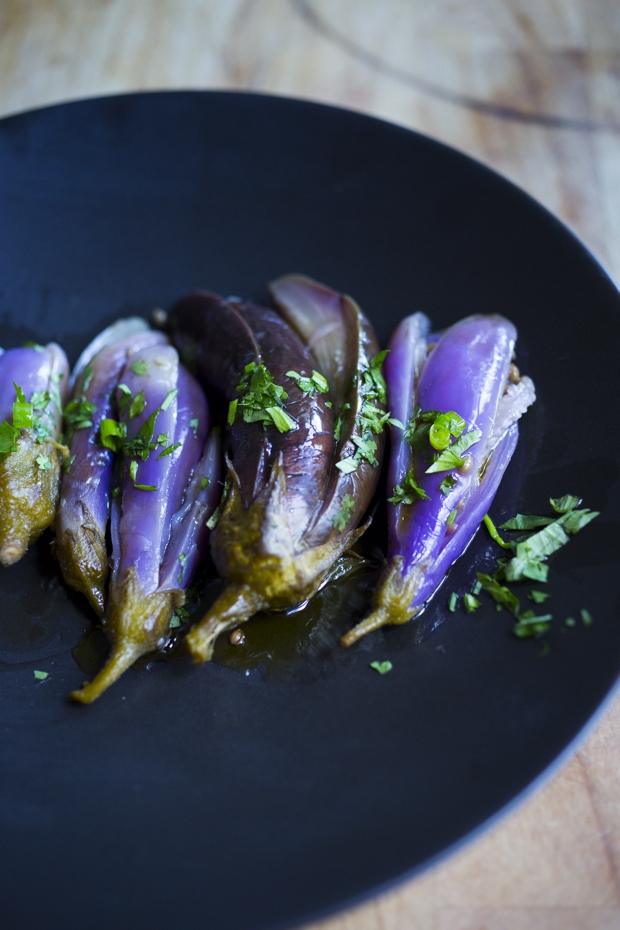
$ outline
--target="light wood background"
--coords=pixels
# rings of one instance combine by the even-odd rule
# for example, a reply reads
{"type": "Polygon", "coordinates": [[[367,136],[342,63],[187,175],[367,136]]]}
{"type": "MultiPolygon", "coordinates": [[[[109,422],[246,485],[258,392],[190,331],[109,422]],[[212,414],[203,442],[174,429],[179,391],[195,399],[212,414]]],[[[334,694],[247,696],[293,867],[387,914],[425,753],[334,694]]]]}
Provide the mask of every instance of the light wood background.
{"type": "MultiPolygon", "coordinates": [[[[425,132],[485,162],[520,185],[562,218],[593,252],[612,277],[620,282],[620,0],[312,0],[0,0],[0,116],[63,100],[107,93],[160,88],[238,88],[302,97],[358,109],[425,132]]],[[[544,788],[494,829],[439,866],[394,891],[359,908],[312,925],[309,930],[615,930],[620,927],[620,700],[617,696],[573,760],[544,788]]]]}

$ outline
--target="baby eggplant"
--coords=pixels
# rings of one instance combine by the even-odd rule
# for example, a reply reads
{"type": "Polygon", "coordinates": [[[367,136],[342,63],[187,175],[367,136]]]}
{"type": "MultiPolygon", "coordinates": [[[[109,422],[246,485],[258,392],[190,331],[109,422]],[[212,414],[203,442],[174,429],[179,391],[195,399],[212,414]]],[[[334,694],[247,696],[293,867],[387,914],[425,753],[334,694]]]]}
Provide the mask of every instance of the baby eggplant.
{"type": "Polygon", "coordinates": [[[0,353],[0,564],[7,566],[14,564],[24,555],[27,549],[53,521],[58,501],[61,467],[66,448],[60,444],[62,408],[67,392],[69,368],[64,351],[53,342],[45,346],[30,346],[8,350],[0,353]]]}
{"type": "Polygon", "coordinates": [[[457,323],[427,347],[428,322],[421,314],[403,320],[392,339],[386,365],[387,394],[395,415],[408,427],[404,431],[394,430],[389,472],[388,554],[371,613],[341,639],[346,647],[367,633],[387,624],[403,624],[419,613],[439,585],[451,564],[463,553],[486,514],[518,440],[517,420],[536,399],[532,380],[520,376],[512,361],[517,332],[513,324],[499,316],[474,315],[457,323]]]}
{"type": "Polygon", "coordinates": [[[228,586],[203,619],[188,633],[187,644],[196,662],[210,659],[216,637],[264,609],[288,609],[312,596],[327,577],[335,561],[365,530],[357,528],[376,485],[383,448],[383,383],[375,357],[377,346],[369,325],[353,301],[297,275],[273,284],[272,290],[279,313],[254,304],[198,292],[179,301],[168,315],[167,326],[183,357],[192,359],[201,380],[229,401],[225,498],[211,540],[212,559],[228,586]]]}
{"type": "Polygon", "coordinates": [[[209,431],[209,413],[206,399],[196,380],[180,365],[177,351],[170,345],[154,344],[132,352],[123,369],[115,392],[120,420],[104,419],[100,425],[100,438],[118,453],[121,467],[118,489],[113,490],[111,512],[112,564],[108,597],[102,626],[112,645],[110,657],[95,679],[70,695],[81,703],[91,703],[140,657],[166,643],[175,609],[185,604],[185,590],[196,566],[206,551],[209,530],[207,524],[219,494],[219,439],[215,430],[206,442],[209,431]]]}
{"type": "Polygon", "coordinates": [[[105,605],[105,589],[108,573],[106,531],[109,515],[114,459],[114,452],[99,441],[101,424],[112,417],[115,391],[123,369],[132,355],[149,346],[160,345],[166,342],[164,334],[152,330],[142,318],[134,317],[119,321],[100,333],[80,356],[71,377],[72,396],[65,410],[65,436],[70,449],[68,464],[62,479],[59,507],[56,522],[56,553],[66,583],[84,594],[99,617],[103,616],[105,605]]]}

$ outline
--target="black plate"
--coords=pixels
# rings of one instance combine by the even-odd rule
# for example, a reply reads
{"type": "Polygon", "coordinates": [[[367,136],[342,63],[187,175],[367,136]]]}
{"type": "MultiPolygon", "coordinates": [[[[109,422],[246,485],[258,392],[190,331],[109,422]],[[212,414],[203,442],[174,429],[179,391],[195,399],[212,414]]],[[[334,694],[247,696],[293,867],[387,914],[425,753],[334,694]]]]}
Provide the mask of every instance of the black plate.
{"type": "MultiPolygon", "coordinates": [[[[227,93],[163,93],[79,102],[5,119],[0,126],[0,344],[60,339],[73,359],[89,338],[116,317],[165,305],[195,286],[262,299],[268,279],[291,270],[302,271],[356,296],[385,341],[402,315],[424,309],[439,327],[473,311],[501,311],[520,327],[519,364],[536,382],[540,401],[524,420],[520,447],[493,509],[499,519],[519,509],[546,513],[548,497],[574,493],[603,515],[552,560],[551,601],[556,620],[547,657],[539,657],[541,642],[515,640],[509,618],[488,605],[472,616],[457,613],[418,648],[412,626],[377,633],[346,653],[333,641],[307,664],[293,657],[285,671],[262,665],[248,673],[216,664],[196,669],[183,659],[132,671],[94,707],[73,707],[64,697],[84,676],[70,653],[90,625],[86,606],[60,584],[45,541],[2,578],[3,606],[0,634],[1,749],[0,836],[2,916],[6,927],[170,928],[199,921],[219,930],[275,930],[328,913],[413,873],[485,823],[542,775],[572,742],[613,687],[620,665],[618,546],[617,347],[620,343],[620,295],[589,254],[558,222],[519,190],[473,161],[419,135],[353,113],[295,101],[227,93]],[[563,630],[563,619],[585,607],[596,618],[593,627],[563,630]],[[372,659],[391,659],[394,670],[382,677],[367,667],[372,659]],[[33,669],[50,672],[37,684],[33,669]]],[[[481,532],[428,610],[431,618],[445,616],[449,591],[465,591],[476,569],[493,567],[497,552],[481,532]]]]}

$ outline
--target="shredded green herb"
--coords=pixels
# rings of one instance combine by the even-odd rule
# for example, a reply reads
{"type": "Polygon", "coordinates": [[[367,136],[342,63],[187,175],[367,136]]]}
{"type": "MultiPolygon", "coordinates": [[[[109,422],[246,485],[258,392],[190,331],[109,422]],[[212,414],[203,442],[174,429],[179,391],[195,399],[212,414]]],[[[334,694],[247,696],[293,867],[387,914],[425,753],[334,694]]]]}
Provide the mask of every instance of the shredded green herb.
{"type": "Polygon", "coordinates": [[[316,392],[325,394],[329,392],[329,386],[326,378],[319,371],[312,370],[310,377],[304,376],[297,372],[293,371],[287,371],[286,376],[294,380],[297,385],[302,392],[309,395],[316,392]]]}
{"type": "Polygon", "coordinates": [[[376,671],[381,675],[385,674],[392,670],[393,666],[389,659],[384,661],[374,661],[369,663],[369,667],[376,671]]]}
{"type": "Polygon", "coordinates": [[[49,673],[44,671],[38,670],[34,670],[34,678],[37,680],[42,681],[46,679],[49,675],[49,673]]]}
{"type": "MultiPolygon", "coordinates": [[[[355,377],[360,400],[359,409],[355,417],[354,431],[350,438],[356,448],[353,454],[342,459],[335,465],[342,473],[347,474],[354,472],[364,460],[374,467],[379,466],[376,457],[377,445],[376,436],[381,434],[387,424],[402,427],[401,423],[376,404],[384,405],[386,401],[386,385],[380,368],[387,354],[387,349],[376,355],[369,363],[367,367],[360,368],[355,377]]],[[[341,435],[342,415],[344,411],[350,409],[350,404],[344,404],[336,421],[334,434],[337,442],[341,435]]]]}
{"type": "Polygon", "coordinates": [[[448,607],[449,610],[454,613],[456,611],[456,607],[458,602],[458,596],[456,592],[452,592],[449,600],[448,607]]]}
{"type": "Polygon", "coordinates": [[[148,362],[139,359],[132,363],[131,368],[132,372],[137,375],[141,376],[147,373],[149,366],[148,362]]]}
{"type": "Polygon", "coordinates": [[[465,609],[468,614],[472,613],[481,606],[481,602],[471,593],[465,593],[463,596],[463,602],[465,609]]]}
{"type": "Polygon", "coordinates": [[[428,500],[429,498],[423,489],[419,487],[415,479],[413,468],[409,468],[403,481],[402,485],[396,485],[393,490],[392,495],[388,500],[390,503],[412,505],[417,499],[423,499],[428,500]]]}
{"type": "Polygon", "coordinates": [[[338,512],[333,519],[333,525],[339,532],[343,532],[349,523],[356,509],[356,503],[354,497],[348,494],[343,497],[340,508],[338,512]]]}
{"type": "Polygon", "coordinates": [[[275,425],[279,432],[288,432],[296,427],[296,422],[284,409],[284,401],[289,397],[283,387],[275,383],[272,375],[263,363],[252,362],[245,366],[244,375],[236,390],[241,396],[231,401],[228,412],[228,425],[233,424],[239,411],[241,411],[244,422],[259,422],[266,426],[275,425]]]}

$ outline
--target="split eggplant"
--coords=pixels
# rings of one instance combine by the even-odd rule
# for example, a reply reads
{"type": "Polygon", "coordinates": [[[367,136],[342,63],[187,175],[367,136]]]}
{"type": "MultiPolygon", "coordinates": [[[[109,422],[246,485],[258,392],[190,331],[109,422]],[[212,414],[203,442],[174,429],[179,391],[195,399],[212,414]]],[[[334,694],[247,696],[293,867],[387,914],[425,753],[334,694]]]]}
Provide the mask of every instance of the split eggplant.
{"type": "Polygon", "coordinates": [[[81,355],[72,373],[72,395],[65,411],[65,432],[70,451],[68,465],[62,479],[60,501],[56,522],[56,552],[66,584],[84,594],[99,617],[103,617],[108,569],[106,531],[109,515],[115,452],[100,442],[101,423],[113,417],[114,393],[129,358],[146,347],[160,345],[166,342],[164,334],[152,330],[142,318],[134,317],[119,321],[100,333],[81,355]]]}
{"type": "Polygon", "coordinates": [[[45,346],[31,346],[0,351],[0,564],[7,566],[14,564],[24,555],[27,549],[53,521],[58,503],[61,468],[66,449],[60,443],[62,408],[67,392],[69,368],[64,351],[53,342],[45,346]]]}
{"type": "Polygon", "coordinates": [[[393,431],[389,471],[388,554],[370,615],[343,637],[342,644],[348,646],[369,632],[387,624],[401,624],[418,615],[441,582],[451,564],[463,553],[486,514],[518,441],[518,419],[536,398],[532,380],[521,376],[512,361],[516,339],[515,326],[503,317],[475,315],[456,323],[435,342],[427,345],[429,323],[420,313],[403,321],[392,338],[386,365],[388,397],[393,413],[407,429],[393,431]]]}
{"type": "Polygon", "coordinates": [[[116,453],[116,472],[111,472],[110,527],[112,543],[111,572],[102,625],[112,647],[107,663],[94,679],[70,695],[81,703],[91,703],[140,657],[166,644],[174,611],[185,603],[185,590],[207,549],[209,530],[207,524],[219,496],[219,438],[216,430],[209,435],[210,419],[206,398],[196,380],[180,365],[177,350],[158,339],[152,344],[136,348],[145,335],[143,331],[128,339],[135,339],[131,352],[126,349],[125,366],[120,370],[114,394],[119,418],[104,417],[99,423],[99,445],[116,453]]]}
{"type": "Polygon", "coordinates": [[[369,324],[354,301],[304,277],[293,275],[274,282],[270,289],[279,312],[249,303],[199,291],[179,301],[168,315],[167,326],[183,357],[192,361],[201,380],[229,401],[225,498],[211,540],[212,559],[228,586],[200,623],[188,634],[187,644],[196,662],[210,659],[216,637],[265,609],[288,609],[310,598],[325,581],[336,560],[366,529],[358,527],[376,487],[383,450],[385,421],[385,390],[376,340],[369,324]]]}

